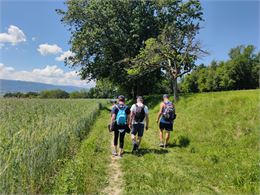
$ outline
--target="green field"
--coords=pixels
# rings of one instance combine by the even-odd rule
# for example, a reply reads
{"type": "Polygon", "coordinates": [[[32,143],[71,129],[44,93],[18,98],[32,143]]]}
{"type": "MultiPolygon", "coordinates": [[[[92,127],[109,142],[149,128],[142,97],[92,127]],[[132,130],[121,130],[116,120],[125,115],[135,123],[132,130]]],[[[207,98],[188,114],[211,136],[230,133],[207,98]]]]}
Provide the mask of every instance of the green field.
{"type": "Polygon", "coordinates": [[[1,145],[0,150],[0,193],[13,193],[24,192],[37,193],[45,190],[52,182],[52,178],[60,169],[66,160],[66,158],[70,158],[75,155],[80,145],[81,140],[83,140],[88,133],[89,129],[100,109],[100,103],[104,103],[104,100],[51,100],[29,99],[0,99],[0,141],[1,145]]]}
{"type": "MultiPolygon", "coordinates": [[[[121,170],[123,174],[123,186],[122,193],[127,194],[258,194],[260,181],[259,176],[259,90],[249,90],[183,95],[176,105],[177,115],[169,147],[165,149],[159,148],[158,128],[155,122],[159,106],[159,97],[149,97],[147,103],[150,109],[150,129],[145,133],[139,154],[135,155],[131,154],[132,147],[129,134],[126,136],[125,151],[124,157],[116,162],[121,165],[121,170]]],[[[0,127],[1,131],[0,140],[1,145],[0,152],[1,173],[0,193],[13,193],[26,192],[31,193],[80,194],[100,194],[109,183],[109,165],[111,161],[110,147],[112,136],[106,129],[110,115],[106,109],[102,110],[92,126],[90,126],[99,109],[99,100],[22,100],[12,99],[8,100],[0,99],[0,127]]]]}

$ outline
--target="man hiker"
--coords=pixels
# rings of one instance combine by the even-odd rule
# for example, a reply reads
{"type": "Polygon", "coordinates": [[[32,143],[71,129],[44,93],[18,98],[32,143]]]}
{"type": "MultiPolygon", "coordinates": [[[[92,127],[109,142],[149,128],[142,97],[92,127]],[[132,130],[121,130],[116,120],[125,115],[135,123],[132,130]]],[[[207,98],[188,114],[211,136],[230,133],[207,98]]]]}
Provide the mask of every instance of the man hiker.
{"type": "Polygon", "coordinates": [[[123,95],[119,95],[121,96],[118,96],[118,104],[117,104],[113,107],[111,112],[112,114],[111,119],[111,123],[110,127],[112,128],[114,122],[114,148],[113,155],[117,156],[118,155],[118,151],[117,147],[118,143],[118,137],[119,139],[119,156],[122,157],[124,144],[124,139],[126,131],[129,125],[130,119],[130,110],[128,106],[126,105],[125,104],[125,98],[123,95]]]}
{"type": "Polygon", "coordinates": [[[174,104],[169,100],[169,96],[166,94],[164,95],[163,96],[163,101],[160,105],[160,109],[157,118],[157,124],[159,121],[160,137],[160,147],[167,147],[170,137],[170,132],[173,131],[173,121],[175,118],[176,117],[174,104]],[[163,130],[166,130],[166,135],[165,142],[163,142],[163,130]]]}
{"type": "Polygon", "coordinates": [[[131,152],[137,151],[140,145],[142,137],[143,137],[144,129],[144,125],[145,123],[145,128],[147,131],[149,126],[148,107],[143,104],[143,97],[139,96],[137,98],[137,103],[132,105],[131,109],[130,122],[131,128],[132,126],[131,136],[133,144],[133,151],[131,152]],[[137,141],[136,139],[136,134],[138,137],[137,141]],[[145,122],[144,124],[144,120],[145,118],[145,122]]]}

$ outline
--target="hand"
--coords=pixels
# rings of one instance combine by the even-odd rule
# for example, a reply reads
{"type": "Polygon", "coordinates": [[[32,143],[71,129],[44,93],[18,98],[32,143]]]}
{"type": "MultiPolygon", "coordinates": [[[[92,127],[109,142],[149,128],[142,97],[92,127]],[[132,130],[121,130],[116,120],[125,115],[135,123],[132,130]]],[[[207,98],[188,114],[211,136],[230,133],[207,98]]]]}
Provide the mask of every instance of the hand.
{"type": "Polygon", "coordinates": [[[150,127],[146,126],[146,130],[150,129],[148,128],[150,127]]]}
{"type": "Polygon", "coordinates": [[[156,121],[157,125],[159,122],[158,118],[156,121]]]}

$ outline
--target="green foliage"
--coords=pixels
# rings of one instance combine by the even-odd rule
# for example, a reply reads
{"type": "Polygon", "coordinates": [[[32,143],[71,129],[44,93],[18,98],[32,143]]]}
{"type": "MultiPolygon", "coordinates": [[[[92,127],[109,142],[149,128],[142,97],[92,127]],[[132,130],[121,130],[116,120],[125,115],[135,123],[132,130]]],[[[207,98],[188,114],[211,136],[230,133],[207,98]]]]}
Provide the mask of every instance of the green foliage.
{"type": "MultiPolygon", "coordinates": [[[[62,17],[62,22],[68,26],[72,34],[70,42],[71,44],[71,51],[76,54],[70,61],[73,66],[80,66],[80,74],[83,79],[96,79],[98,80],[106,78],[123,90],[129,95],[134,96],[141,91],[136,83],[140,83],[146,80],[143,84],[144,88],[148,88],[156,82],[160,81],[162,74],[158,72],[159,68],[150,70],[145,73],[138,74],[138,77],[133,75],[138,73],[138,68],[129,72],[128,69],[133,66],[132,59],[134,59],[141,53],[138,57],[144,57],[141,50],[145,47],[144,42],[149,46],[149,42],[155,40],[158,44],[157,48],[164,53],[170,52],[174,57],[172,61],[178,60],[190,67],[192,63],[186,63],[193,61],[197,56],[194,51],[188,55],[184,57],[180,49],[187,40],[192,41],[199,28],[198,21],[202,20],[202,9],[199,1],[195,0],[183,1],[179,0],[173,1],[127,1],[123,0],[113,1],[101,1],[95,0],[91,1],[85,0],[66,0],[67,10],[56,10],[62,17]],[[178,49],[176,52],[168,50],[173,46],[178,49]],[[164,43],[158,43],[158,39],[164,43]],[[167,39],[171,40],[168,44],[167,39]]],[[[187,69],[186,65],[180,63],[177,65],[187,69]]],[[[151,60],[159,62],[155,55],[151,60]]],[[[189,44],[194,48],[195,44],[189,44]]]]}
{"type": "Polygon", "coordinates": [[[162,24],[161,30],[157,37],[149,39],[145,41],[145,47],[141,49],[139,54],[133,58],[133,62],[134,66],[129,69],[134,69],[141,68],[143,72],[150,72],[156,70],[163,70],[167,72],[169,77],[174,83],[173,88],[175,101],[177,98],[177,79],[192,70],[195,66],[195,62],[201,55],[207,53],[201,49],[200,42],[195,39],[200,29],[200,23],[202,20],[202,8],[199,1],[188,1],[184,2],[180,1],[166,1],[159,3],[162,7],[158,14],[160,21],[162,24]],[[163,13],[167,13],[167,15],[161,18],[159,16],[163,13]],[[166,19],[166,23],[162,22],[166,19]]]}
{"type": "Polygon", "coordinates": [[[40,95],[36,92],[29,92],[25,93],[17,92],[13,93],[9,92],[10,93],[6,93],[2,96],[5,98],[35,98],[39,96],[40,95]]]}
{"type": "Polygon", "coordinates": [[[99,100],[69,100],[19,99],[0,99],[0,175],[0,194],[26,193],[33,194],[44,192],[48,192],[48,188],[53,181],[52,178],[60,169],[66,158],[71,158],[76,152],[79,146],[80,142],[88,134],[90,126],[93,122],[100,108],[100,103],[105,103],[105,101],[99,100]]]}
{"type": "Polygon", "coordinates": [[[56,90],[44,90],[40,92],[39,97],[42,98],[69,98],[69,93],[68,93],[65,91],[58,89],[56,90]]]}
{"type": "Polygon", "coordinates": [[[186,92],[200,92],[217,91],[226,90],[249,89],[253,89],[258,88],[258,75],[260,68],[260,53],[257,54],[254,52],[255,48],[251,45],[246,46],[239,46],[230,50],[229,57],[230,55],[230,59],[225,62],[219,62],[213,61],[210,66],[200,66],[195,69],[191,74],[185,76],[181,84],[181,91],[186,92]]]}
{"type": "MultiPolygon", "coordinates": [[[[144,133],[140,149],[139,155],[132,155],[127,153],[132,150],[132,143],[130,139],[126,139],[126,153],[121,161],[121,165],[124,175],[125,186],[124,187],[124,194],[257,194],[259,191],[259,162],[260,158],[259,149],[259,90],[248,90],[244,91],[237,91],[197,94],[181,96],[180,99],[176,104],[177,117],[174,125],[174,130],[171,134],[170,145],[166,150],[159,147],[159,133],[158,126],[155,121],[159,108],[159,98],[155,107],[150,107],[150,129],[144,133]]],[[[150,98],[155,101],[157,97],[150,98]]]]}
{"type": "Polygon", "coordinates": [[[80,98],[88,98],[88,91],[84,90],[80,90],[82,91],[75,91],[70,93],[69,96],[69,97],[73,99],[80,98]]]}

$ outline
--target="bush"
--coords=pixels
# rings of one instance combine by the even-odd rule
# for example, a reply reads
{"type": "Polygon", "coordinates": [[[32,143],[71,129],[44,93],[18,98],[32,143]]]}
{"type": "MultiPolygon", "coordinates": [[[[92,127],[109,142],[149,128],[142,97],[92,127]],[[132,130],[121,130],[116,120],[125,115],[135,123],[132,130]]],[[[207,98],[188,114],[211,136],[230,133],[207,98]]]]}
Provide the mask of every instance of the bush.
{"type": "Polygon", "coordinates": [[[68,93],[65,91],[57,89],[58,90],[45,90],[40,92],[40,98],[69,98],[69,93],[68,93]]]}

